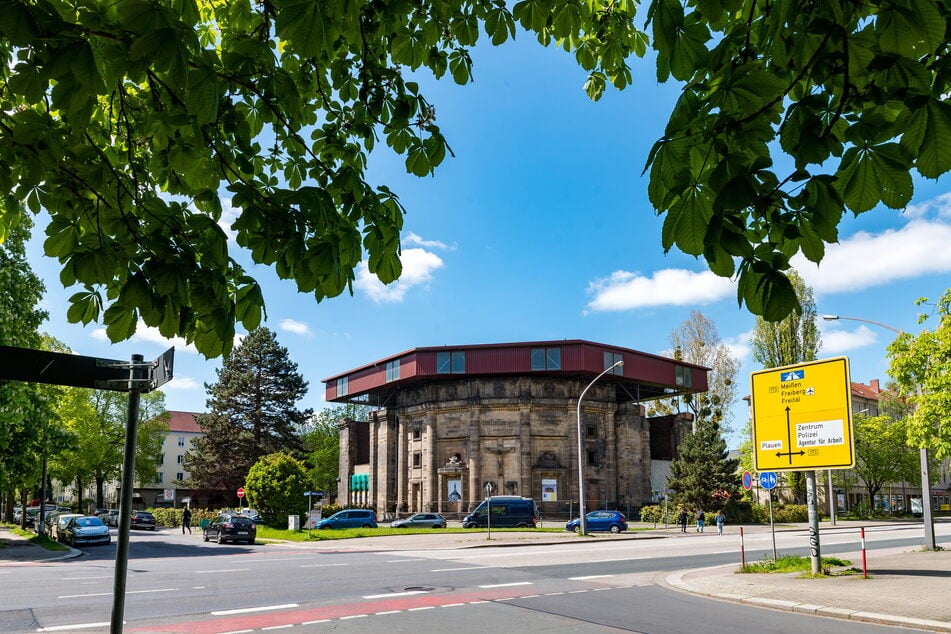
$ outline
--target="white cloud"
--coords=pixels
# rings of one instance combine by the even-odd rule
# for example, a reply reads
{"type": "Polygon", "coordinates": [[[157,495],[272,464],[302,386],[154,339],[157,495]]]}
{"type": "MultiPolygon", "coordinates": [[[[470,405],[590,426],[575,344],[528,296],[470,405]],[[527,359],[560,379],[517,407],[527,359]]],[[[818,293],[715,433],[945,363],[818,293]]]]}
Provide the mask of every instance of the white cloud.
{"type": "Polygon", "coordinates": [[[424,285],[433,280],[433,272],[444,266],[443,260],[437,255],[421,248],[412,248],[402,250],[401,260],[403,267],[402,274],[398,280],[388,285],[382,284],[376,276],[370,273],[365,262],[361,262],[357,269],[357,276],[353,286],[364,293],[373,301],[377,303],[397,303],[403,301],[407,292],[414,287],[424,285]]]}
{"type": "Polygon", "coordinates": [[[865,325],[861,325],[854,330],[850,331],[835,329],[823,329],[822,334],[822,349],[823,353],[832,354],[839,354],[864,347],[873,344],[877,342],[877,333],[865,325]]]}
{"type": "Polygon", "coordinates": [[[204,389],[204,384],[190,377],[174,376],[172,380],[162,386],[160,390],[165,391],[194,390],[199,388],[204,389]]]}
{"type": "Polygon", "coordinates": [[[682,269],[666,269],[655,272],[651,277],[625,271],[616,271],[609,276],[590,282],[587,291],[593,297],[586,307],[592,311],[620,311],[653,306],[710,304],[735,294],[735,285],[732,280],[720,277],[709,271],[695,272],[682,269]]]}
{"type": "MultiPolygon", "coordinates": [[[[128,341],[133,342],[139,342],[157,344],[166,349],[173,346],[175,347],[176,351],[184,351],[197,354],[197,349],[191,344],[187,344],[183,338],[177,337],[170,339],[163,336],[157,328],[147,326],[140,320],[137,324],[136,331],[128,341]]],[[[110,342],[105,328],[97,328],[91,332],[91,337],[96,340],[109,343],[110,342]]]]}
{"type": "Polygon", "coordinates": [[[920,219],[914,219],[901,229],[891,229],[875,235],[862,231],[837,244],[829,245],[825,257],[818,268],[800,255],[793,259],[793,264],[806,282],[819,294],[847,292],[865,289],[919,276],[951,272],[951,224],[920,219]]]}
{"type": "Polygon", "coordinates": [[[290,319],[282,319],[279,324],[280,328],[284,331],[299,335],[310,335],[311,333],[309,326],[305,323],[290,319]]]}
{"type": "Polygon", "coordinates": [[[218,224],[225,233],[230,242],[234,242],[236,238],[236,233],[231,227],[238,217],[242,210],[232,206],[232,198],[225,198],[221,200],[222,208],[222,213],[220,218],[218,224]]]}
{"type": "Polygon", "coordinates": [[[440,241],[434,240],[426,240],[414,232],[408,232],[404,237],[402,241],[404,245],[413,245],[430,249],[449,250],[455,250],[455,246],[451,247],[440,241]]]}
{"type": "Polygon", "coordinates": [[[751,343],[754,330],[750,330],[739,334],[731,338],[724,339],[723,343],[729,350],[735,359],[742,364],[748,361],[751,356],[751,343]]]}

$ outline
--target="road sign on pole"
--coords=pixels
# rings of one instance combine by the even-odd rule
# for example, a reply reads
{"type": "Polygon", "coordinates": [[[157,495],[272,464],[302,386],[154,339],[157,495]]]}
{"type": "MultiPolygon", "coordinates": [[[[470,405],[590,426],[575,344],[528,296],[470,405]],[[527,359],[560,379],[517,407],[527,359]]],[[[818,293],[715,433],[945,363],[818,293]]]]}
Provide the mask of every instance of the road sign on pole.
{"type": "Polygon", "coordinates": [[[742,485],[745,490],[750,490],[752,487],[752,474],[748,471],[744,471],[742,477],[742,485]]]}
{"type": "Polygon", "coordinates": [[[237,497],[242,498],[245,496],[245,491],[243,487],[237,489],[237,497]]]}
{"type": "Polygon", "coordinates": [[[762,488],[766,490],[772,490],[776,486],[778,479],[776,473],[771,471],[766,471],[759,474],[759,483],[762,488]]]}
{"type": "Polygon", "coordinates": [[[751,381],[754,454],[756,470],[803,471],[809,470],[853,467],[855,458],[851,410],[851,395],[848,359],[844,356],[792,366],[768,369],[752,373],[751,381]]]}

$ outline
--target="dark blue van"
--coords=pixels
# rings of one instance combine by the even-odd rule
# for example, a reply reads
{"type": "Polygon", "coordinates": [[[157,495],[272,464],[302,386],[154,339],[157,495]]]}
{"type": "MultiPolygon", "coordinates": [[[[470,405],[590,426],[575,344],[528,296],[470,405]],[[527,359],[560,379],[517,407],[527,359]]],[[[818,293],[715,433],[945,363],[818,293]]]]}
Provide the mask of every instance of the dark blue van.
{"type": "Polygon", "coordinates": [[[516,496],[494,496],[485,499],[468,515],[464,519],[462,524],[463,528],[491,527],[506,528],[535,528],[539,517],[537,505],[533,499],[516,496]]]}

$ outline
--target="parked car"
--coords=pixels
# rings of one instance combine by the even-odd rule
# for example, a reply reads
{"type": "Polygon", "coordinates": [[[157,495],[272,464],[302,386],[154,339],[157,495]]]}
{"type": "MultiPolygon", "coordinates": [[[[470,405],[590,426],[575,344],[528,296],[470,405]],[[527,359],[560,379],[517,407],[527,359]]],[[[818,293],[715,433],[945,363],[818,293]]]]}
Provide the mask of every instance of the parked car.
{"type": "Polygon", "coordinates": [[[112,541],[109,529],[98,517],[92,516],[79,516],[70,519],[63,530],[63,540],[71,546],[75,546],[81,544],[108,544],[112,541]]]}
{"type": "Polygon", "coordinates": [[[96,512],[96,516],[100,518],[107,526],[117,527],[119,518],[119,509],[101,509],[96,512]]]}
{"type": "Polygon", "coordinates": [[[245,508],[239,511],[238,514],[247,517],[252,520],[255,524],[259,524],[263,523],[263,519],[259,513],[256,509],[245,508]]]}
{"type": "Polygon", "coordinates": [[[407,518],[395,520],[390,523],[390,527],[395,528],[447,528],[447,523],[444,517],[437,513],[418,513],[407,518]]]}
{"type": "Polygon", "coordinates": [[[375,514],[372,510],[362,509],[349,509],[340,511],[326,518],[319,520],[314,524],[314,528],[321,529],[367,528],[378,528],[375,514]]]}
{"type": "Polygon", "coordinates": [[[54,516],[47,528],[49,538],[60,542],[64,541],[66,527],[73,518],[85,517],[81,514],[69,513],[59,513],[54,516]]]}
{"type": "Polygon", "coordinates": [[[539,515],[537,505],[533,499],[516,496],[494,496],[485,499],[468,515],[464,519],[462,524],[463,528],[471,528],[491,526],[501,528],[506,527],[529,528],[535,528],[539,515]]]}
{"type": "MultiPolygon", "coordinates": [[[[607,510],[597,510],[586,514],[586,531],[608,531],[612,533],[619,533],[627,530],[628,526],[626,518],[623,514],[617,511],[607,510]]],[[[581,525],[580,518],[574,518],[566,524],[566,530],[578,533],[581,531],[581,525]]]]}
{"type": "Polygon", "coordinates": [[[134,511],[131,516],[131,528],[134,529],[140,528],[142,529],[154,531],[156,526],[155,516],[152,513],[144,511],[134,511]]]}
{"type": "Polygon", "coordinates": [[[245,542],[252,545],[256,539],[256,525],[249,517],[239,514],[223,513],[203,529],[203,541],[207,542],[212,539],[220,544],[226,542],[245,542]]]}

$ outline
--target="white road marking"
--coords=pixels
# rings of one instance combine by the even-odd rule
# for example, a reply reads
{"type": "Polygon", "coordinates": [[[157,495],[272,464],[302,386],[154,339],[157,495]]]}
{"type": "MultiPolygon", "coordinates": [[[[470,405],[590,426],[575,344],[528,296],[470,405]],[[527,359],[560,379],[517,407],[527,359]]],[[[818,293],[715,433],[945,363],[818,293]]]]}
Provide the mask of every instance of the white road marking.
{"type": "Polygon", "coordinates": [[[599,578],[613,577],[615,575],[606,574],[602,575],[590,575],[586,576],[574,577],[568,578],[571,580],[580,581],[599,578]]]}
{"type": "Polygon", "coordinates": [[[364,618],[368,616],[367,614],[360,614],[358,615],[353,615],[340,617],[340,620],[347,620],[359,618],[364,618]]]}
{"type": "Polygon", "coordinates": [[[285,625],[281,625],[265,627],[261,628],[263,632],[264,631],[283,629],[292,628],[294,627],[294,624],[283,624],[285,625]]]}
{"type": "Polygon", "coordinates": [[[477,570],[484,569],[493,568],[493,566],[472,566],[468,567],[447,568],[439,569],[434,569],[430,572],[443,572],[454,571],[477,570]]]}
{"type": "Polygon", "coordinates": [[[372,595],[366,595],[362,597],[365,599],[369,599],[390,598],[408,596],[416,595],[421,594],[425,594],[425,591],[405,591],[407,592],[391,593],[372,595]]]}
{"type": "Polygon", "coordinates": [[[382,615],[397,614],[402,612],[402,610],[391,610],[387,611],[382,611],[374,613],[374,615],[382,615]]]}
{"type": "Polygon", "coordinates": [[[408,611],[412,612],[413,611],[418,611],[434,609],[435,606],[424,606],[420,607],[417,607],[411,608],[410,607],[408,611]]]}
{"type": "Polygon", "coordinates": [[[246,568],[244,569],[228,569],[208,570],[204,570],[194,571],[195,574],[201,574],[224,573],[236,572],[247,571],[251,570],[246,568]]]}
{"type": "Polygon", "coordinates": [[[517,586],[532,585],[532,582],[526,582],[518,582],[499,584],[494,584],[482,585],[478,586],[479,588],[486,589],[505,587],[512,587],[517,586]]]}
{"type": "Polygon", "coordinates": [[[96,623],[89,623],[66,625],[46,627],[47,628],[38,628],[36,632],[44,632],[67,631],[79,629],[99,628],[109,626],[111,622],[98,622],[96,623]]]}
{"type": "Polygon", "coordinates": [[[323,619],[319,620],[316,620],[304,622],[303,622],[299,625],[308,625],[315,624],[326,623],[331,621],[331,619],[323,619]]]}
{"type": "Polygon", "coordinates": [[[292,604],[285,604],[247,608],[243,608],[217,611],[212,611],[210,615],[220,616],[247,613],[294,608],[300,607],[295,603],[292,604]]]}

